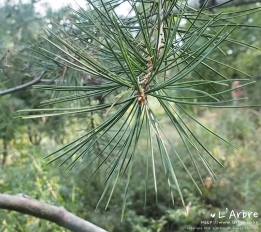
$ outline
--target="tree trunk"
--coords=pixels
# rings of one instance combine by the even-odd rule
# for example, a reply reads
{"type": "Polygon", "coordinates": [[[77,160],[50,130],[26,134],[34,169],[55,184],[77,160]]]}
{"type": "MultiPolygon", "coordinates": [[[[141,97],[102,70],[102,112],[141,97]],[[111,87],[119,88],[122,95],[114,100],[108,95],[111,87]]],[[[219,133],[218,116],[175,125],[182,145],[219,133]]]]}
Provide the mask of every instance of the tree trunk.
{"type": "Polygon", "coordinates": [[[5,165],[7,159],[8,153],[8,146],[7,131],[7,127],[4,128],[4,133],[5,133],[2,138],[3,144],[3,157],[2,164],[5,165]]]}

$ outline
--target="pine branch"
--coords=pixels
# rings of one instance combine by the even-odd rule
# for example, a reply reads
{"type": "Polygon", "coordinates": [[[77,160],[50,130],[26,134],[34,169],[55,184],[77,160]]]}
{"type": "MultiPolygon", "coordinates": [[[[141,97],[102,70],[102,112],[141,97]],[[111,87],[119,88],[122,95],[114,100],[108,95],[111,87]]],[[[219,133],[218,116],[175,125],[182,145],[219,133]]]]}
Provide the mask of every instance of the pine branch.
{"type": "Polygon", "coordinates": [[[71,213],[64,208],[63,207],[59,207],[41,202],[27,195],[21,193],[14,196],[6,194],[0,194],[0,209],[4,209],[14,211],[21,213],[30,215],[39,218],[52,222],[60,226],[75,232],[106,232],[106,231],[83,219],[71,213]]]}

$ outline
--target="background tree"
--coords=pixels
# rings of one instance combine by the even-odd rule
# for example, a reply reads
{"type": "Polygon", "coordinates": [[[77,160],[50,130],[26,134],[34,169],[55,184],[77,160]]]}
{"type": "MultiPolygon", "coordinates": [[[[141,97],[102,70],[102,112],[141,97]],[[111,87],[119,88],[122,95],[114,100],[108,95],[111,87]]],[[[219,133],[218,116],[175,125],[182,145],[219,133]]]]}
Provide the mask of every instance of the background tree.
{"type": "Polygon", "coordinates": [[[46,8],[46,15],[41,15],[35,12],[35,8],[34,3],[30,4],[26,4],[11,2],[7,2],[1,9],[1,20],[5,22],[1,28],[1,61],[0,65],[1,71],[0,75],[1,83],[1,89],[0,93],[1,99],[1,108],[5,109],[1,115],[1,129],[3,148],[3,153],[2,164],[6,163],[10,143],[15,142],[19,138],[15,136],[15,131],[21,130],[21,136],[26,135],[32,144],[39,145],[46,134],[58,140],[62,141],[63,137],[63,121],[58,120],[57,118],[51,119],[42,118],[41,122],[33,120],[28,124],[24,124],[22,120],[13,119],[15,112],[20,109],[27,107],[37,107],[40,101],[47,98],[48,94],[45,91],[39,92],[31,90],[30,87],[34,84],[42,82],[49,83],[56,80],[54,79],[63,76],[62,67],[49,67],[49,75],[52,75],[52,80],[41,70],[37,58],[32,50],[36,41],[38,45],[42,43],[39,35],[45,33],[42,29],[43,25],[51,27],[51,18],[59,22],[65,17],[68,12],[68,8],[61,9],[60,13],[54,14],[50,8],[46,8]],[[53,130],[55,124],[56,129],[53,130]]]}

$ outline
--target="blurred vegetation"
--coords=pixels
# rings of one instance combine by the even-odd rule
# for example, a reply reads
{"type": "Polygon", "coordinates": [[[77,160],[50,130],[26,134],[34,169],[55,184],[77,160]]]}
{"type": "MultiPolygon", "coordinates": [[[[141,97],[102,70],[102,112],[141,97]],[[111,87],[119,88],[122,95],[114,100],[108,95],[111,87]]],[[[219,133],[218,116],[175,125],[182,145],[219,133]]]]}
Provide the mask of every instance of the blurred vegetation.
{"type": "MultiPolygon", "coordinates": [[[[62,122],[57,118],[38,121],[22,121],[13,118],[17,110],[24,108],[36,108],[40,101],[50,96],[46,92],[37,93],[31,89],[0,98],[0,137],[0,150],[2,165],[0,169],[0,193],[16,194],[22,192],[41,201],[64,207],[73,213],[109,231],[116,232],[129,231],[136,232],[177,231],[182,232],[188,231],[188,227],[204,227],[203,221],[212,221],[210,214],[228,209],[238,211],[261,212],[261,204],[260,200],[261,190],[261,144],[261,114],[260,109],[240,109],[204,110],[193,107],[190,108],[206,126],[229,140],[237,149],[230,146],[214,137],[184,116],[184,120],[191,125],[197,135],[208,147],[218,159],[223,162],[226,168],[222,169],[213,164],[218,179],[215,183],[208,174],[203,172],[202,196],[184,173],[183,167],[176,164],[175,168],[188,210],[187,215],[177,194],[174,208],[170,200],[169,191],[160,157],[156,158],[158,189],[157,203],[154,189],[152,176],[146,187],[146,203],[144,189],[145,185],[144,170],[147,161],[146,152],[142,146],[143,140],[139,147],[129,192],[124,220],[120,221],[121,212],[124,195],[122,190],[125,186],[125,178],[120,182],[106,211],[104,202],[95,210],[98,201],[104,187],[104,180],[101,174],[87,181],[92,170],[86,169],[80,172],[76,169],[66,171],[53,164],[47,165],[43,157],[63,144],[73,136],[87,119],[83,118],[76,119],[68,118],[62,122]]],[[[54,14],[49,7],[46,16],[40,16],[35,13],[33,4],[7,4],[0,8],[0,16],[4,26],[0,26],[0,57],[4,56],[8,49],[12,50],[9,58],[1,65],[0,84],[1,89],[8,88],[28,81],[36,72],[38,65],[31,67],[26,59],[32,55],[31,51],[27,50],[28,41],[36,41],[43,25],[48,26],[51,18],[60,21],[69,13],[64,8],[54,14]]],[[[238,49],[225,44],[221,48],[227,55],[218,52],[213,54],[211,58],[220,60],[255,76],[261,75],[260,59],[261,55],[260,51],[247,48],[238,49]]],[[[0,210],[0,231],[7,232],[21,231],[26,232],[36,231],[45,232],[65,231],[54,224],[28,216],[12,212],[0,210]]],[[[232,35],[240,38],[256,47],[261,47],[261,30],[253,27],[232,35]]],[[[250,100],[241,104],[260,104],[261,77],[251,86],[246,88],[244,93],[250,100]]],[[[171,130],[167,126],[163,129],[190,166],[189,157],[176,132],[171,130]]],[[[239,18],[237,23],[243,23],[247,21],[254,25],[259,23],[258,13],[239,18]]],[[[220,72],[227,76],[240,79],[240,74],[235,71],[221,67],[214,67],[220,72]]],[[[251,5],[226,9],[231,12],[241,9],[249,9],[251,5]]],[[[196,171],[190,167],[192,175],[197,175],[196,171]]],[[[167,123],[167,119],[162,116],[161,120],[167,123]]],[[[222,232],[228,230],[222,230],[211,230],[222,232]]]]}
{"type": "MultiPolygon", "coordinates": [[[[13,152],[7,165],[0,170],[0,188],[2,192],[13,194],[22,192],[42,201],[64,207],[79,216],[110,231],[182,231],[187,231],[188,226],[197,227],[203,226],[202,221],[212,221],[210,214],[228,209],[238,211],[244,210],[254,212],[260,212],[261,206],[259,199],[261,192],[260,166],[261,138],[257,135],[261,130],[261,114],[251,110],[240,110],[236,112],[232,110],[215,110],[204,113],[199,120],[204,123],[230,140],[238,149],[232,148],[203,131],[199,127],[195,127],[198,136],[209,145],[209,149],[225,164],[226,169],[214,168],[219,179],[215,183],[207,173],[203,174],[205,187],[201,186],[202,196],[191,183],[190,178],[183,174],[184,170],[181,166],[176,166],[184,196],[189,212],[188,216],[184,213],[184,209],[177,197],[174,208],[170,200],[169,192],[160,163],[160,158],[157,159],[158,183],[158,200],[157,204],[152,179],[147,186],[147,198],[145,207],[144,184],[143,178],[146,159],[146,151],[140,147],[135,171],[130,188],[126,211],[123,222],[120,221],[121,209],[123,198],[124,179],[120,182],[120,186],[116,189],[109,207],[104,212],[105,202],[95,211],[96,206],[103,188],[103,180],[101,176],[93,178],[87,182],[87,178],[92,170],[86,170],[79,172],[75,169],[68,172],[58,168],[53,164],[47,166],[42,158],[52,150],[52,141],[46,140],[41,149],[32,147],[27,139],[12,145],[13,152]]],[[[3,231],[64,231],[51,223],[13,212],[0,211],[0,218],[3,231]]],[[[187,156],[187,152],[173,131],[166,131],[176,143],[178,149],[182,155],[187,156]]]]}
{"type": "MultiPolygon", "coordinates": [[[[249,105],[260,105],[260,99],[259,95],[261,86],[261,68],[259,64],[261,57],[261,53],[260,49],[254,49],[256,48],[260,48],[260,41],[256,38],[260,38],[261,34],[259,15],[258,13],[256,14],[246,14],[233,20],[234,23],[240,25],[247,25],[236,31],[230,35],[229,39],[242,41],[243,44],[249,44],[253,47],[241,46],[227,42],[222,43],[219,47],[220,48],[219,52],[212,53],[208,58],[215,60],[230,66],[236,69],[231,69],[224,66],[216,63],[210,60],[206,60],[206,64],[210,66],[218,72],[219,72],[226,76],[236,79],[245,79],[244,74],[240,73],[238,70],[242,71],[252,76],[252,80],[257,82],[253,84],[244,88],[244,96],[249,98],[247,102],[242,102],[242,104],[246,103],[249,105]]],[[[220,9],[215,9],[216,12],[225,12],[232,17],[234,11],[235,12],[241,10],[247,11],[253,8],[256,5],[247,5],[245,6],[224,8],[220,9]]],[[[213,80],[220,78],[215,72],[210,70],[203,66],[200,66],[196,69],[201,73],[203,69],[206,76],[213,80]]],[[[207,92],[214,92],[210,87],[207,92]]],[[[191,74],[187,78],[194,78],[191,74]]],[[[229,98],[231,93],[227,93],[227,97],[229,98]]],[[[210,99],[205,98],[206,102],[210,99]]],[[[244,84],[243,80],[241,84],[244,84]]],[[[222,88],[221,86],[216,88],[222,88]]],[[[225,90],[224,86],[222,90],[225,90]]],[[[257,6],[259,6],[257,2],[257,6]]]]}

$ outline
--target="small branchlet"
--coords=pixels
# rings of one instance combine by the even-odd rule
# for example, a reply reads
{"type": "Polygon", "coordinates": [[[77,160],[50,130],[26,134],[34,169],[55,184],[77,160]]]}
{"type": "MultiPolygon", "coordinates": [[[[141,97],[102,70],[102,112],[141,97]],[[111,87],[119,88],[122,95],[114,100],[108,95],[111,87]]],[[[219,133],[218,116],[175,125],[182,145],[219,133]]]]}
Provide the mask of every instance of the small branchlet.
{"type": "Polygon", "coordinates": [[[147,73],[142,77],[140,82],[139,83],[141,88],[140,89],[138,97],[138,104],[141,106],[146,102],[147,98],[146,92],[148,88],[149,88],[147,84],[153,68],[152,57],[148,57],[148,66],[147,73]]]}

